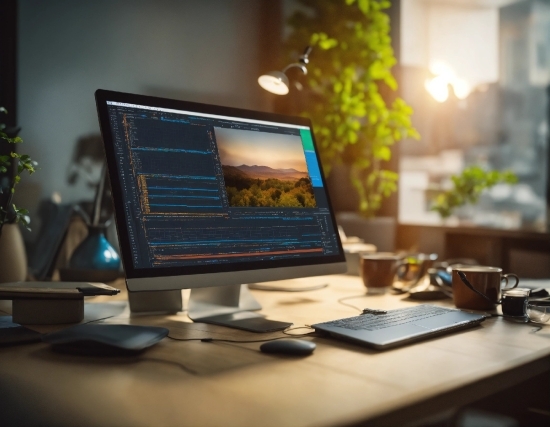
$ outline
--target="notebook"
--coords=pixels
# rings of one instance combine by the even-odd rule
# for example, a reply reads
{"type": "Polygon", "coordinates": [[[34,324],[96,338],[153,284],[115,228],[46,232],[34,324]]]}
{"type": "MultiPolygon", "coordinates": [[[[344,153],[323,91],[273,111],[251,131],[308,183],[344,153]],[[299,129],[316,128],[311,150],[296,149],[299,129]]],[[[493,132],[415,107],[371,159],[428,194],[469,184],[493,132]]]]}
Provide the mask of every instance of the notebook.
{"type": "Polygon", "coordinates": [[[376,313],[376,309],[358,316],[311,325],[317,331],[341,339],[352,341],[359,344],[381,350],[395,347],[437,335],[448,333],[458,330],[475,326],[482,322],[489,315],[470,313],[459,310],[425,304],[417,306],[376,313]]]}

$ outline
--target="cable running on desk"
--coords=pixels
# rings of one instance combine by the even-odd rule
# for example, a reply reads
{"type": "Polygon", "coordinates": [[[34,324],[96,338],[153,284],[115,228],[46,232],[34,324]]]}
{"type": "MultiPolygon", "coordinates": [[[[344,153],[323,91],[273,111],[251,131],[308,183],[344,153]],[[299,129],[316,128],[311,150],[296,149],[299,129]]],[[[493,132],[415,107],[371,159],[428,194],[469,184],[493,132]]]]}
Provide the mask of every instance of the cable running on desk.
{"type": "MultiPolygon", "coordinates": [[[[167,334],[167,337],[173,340],[178,341],[191,341],[214,342],[244,343],[254,343],[265,342],[283,339],[287,339],[287,337],[275,337],[266,339],[254,340],[238,340],[224,339],[212,338],[208,337],[206,338],[176,338],[167,334]]],[[[288,332],[293,330],[302,329],[309,329],[314,330],[309,326],[299,326],[301,327],[288,328],[282,331],[282,333],[290,337],[300,338],[310,336],[319,336],[314,332],[303,334],[289,334],[288,332]]]]}

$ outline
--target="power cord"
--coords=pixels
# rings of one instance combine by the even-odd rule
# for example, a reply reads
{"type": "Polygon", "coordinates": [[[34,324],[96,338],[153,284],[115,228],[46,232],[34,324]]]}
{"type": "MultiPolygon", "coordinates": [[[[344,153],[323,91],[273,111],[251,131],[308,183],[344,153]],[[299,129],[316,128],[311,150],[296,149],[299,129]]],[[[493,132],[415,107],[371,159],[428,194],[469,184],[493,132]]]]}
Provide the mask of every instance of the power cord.
{"type": "Polygon", "coordinates": [[[77,324],[79,325],[88,324],[101,321],[104,320],[115,317],[115,315],[112,315],[101,318],[92,320],[83,323],[77,324]]]}
{"type": "Polygon", "coordinates": [[[169,338],[176,341],[190,341],[213,342],[243,343],[254,343],[274,341],[276,340],[285,339],[288,337],[299,338],[309,336],[317,336],[315,332],[308,333],[304,334],[291,334],[287,332],[300,329],[308,329],[315,330],[311,326],[307,325],[303,326],[291,328],[287,328],[281,332],[287,336],[284,337],[276,337],[267,339],[251,340],[241,340],[221,339],[208,337],[206,338],[178,338],[168,335],[166,336],[169,338]]]}
{"type": "Polygon", "coordinates": [[[193,369],[189,368],[183,364],[178,362],[162,359],[150,357],[141,357],[136,361],[148,361],[152,362],[163,363],[177,366],[178,367],[184,371],[192,375],[199,375],[199,373],[193,369]]]}
{"type": "Polygon", "coordinates": [[[352,308],[357,310],[362,313],[363,313],[363,309],[351,304],[344,302],[350,299],[354,299],[361,298],[365,296],[365,294],[360,294],[362,295],[349,296],[338,299],[338,303],[352,308]]]}
{"type": "MultiPolygon", "coordinates": [[[[169,338],[176,341],[190,341],[213,342],[242,343],[252,343],[272,341],[287,338],[285,337],[277,337],[268,339],[254,340],[232,340],[226,339],[204,338],[176,338],[167,334],[168,339],[169,338]]],[[[181,363],[157,358],[147,357],[140,357],[138,361],[148,361],[160,363],[164,363],[174,365],[186,372],[193,375],[199,375],[199,373],[181,363]]],[[[298,337],[312,336],[316,333],[298,334],[291,334],[290,331],[301,329],[314,329],[307,325],[293,328],[287,328],[282,331],[286,336],[299,338],[298,337]]]]}

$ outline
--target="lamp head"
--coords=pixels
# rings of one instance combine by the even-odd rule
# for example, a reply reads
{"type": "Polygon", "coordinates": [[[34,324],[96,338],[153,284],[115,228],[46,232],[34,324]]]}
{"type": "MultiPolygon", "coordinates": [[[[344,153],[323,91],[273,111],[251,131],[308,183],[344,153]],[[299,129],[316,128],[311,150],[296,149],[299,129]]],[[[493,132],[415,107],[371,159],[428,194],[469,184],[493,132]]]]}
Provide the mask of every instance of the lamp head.
{"type": "Polygon", "coordinates": [[[268,73],[263,75],[258,78],[258,82],[262,88],[272,93],[279,95],[286,95],[289,91],[289,82],[288,78],[284,72],[278,71],[272,71],[268,73]]]}
{"type": "Polygon", "coordinates": [[[309,62],[309,54],[311,53],[312,47],[308,45],[299,59],[299,63],[292,63],[287,66],[282,71],[272,71],[259,77],[258,82],[262,88],[272,93],[279,95],[285,95],[289,93],[289,80],[286,74],[286,71],[291,68],[295,67],[300,69],[305,76],[307,74],[307,70],[306,66],[309,62]]]}

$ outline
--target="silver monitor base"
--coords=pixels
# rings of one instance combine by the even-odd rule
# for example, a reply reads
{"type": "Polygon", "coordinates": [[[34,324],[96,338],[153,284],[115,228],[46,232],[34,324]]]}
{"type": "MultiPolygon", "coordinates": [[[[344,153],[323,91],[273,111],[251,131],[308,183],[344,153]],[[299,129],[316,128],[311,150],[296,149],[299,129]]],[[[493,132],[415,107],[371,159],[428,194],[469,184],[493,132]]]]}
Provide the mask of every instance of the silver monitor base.
{"type": "Polygon", "coordinates": [[[247,285],[231,285],[233,286],[198,288],[191,289],[188,311],[188,315],[193,321],[218,325],[255,332],[269,332],[283,330],[292,325],[292,323],[275,321],[269,320],[260,314],[251,312],[262,309],[259,303],[250,292],[247,285]]]}
{"type": "Polygon", "coordinates": [[[146,314],[159,313],[167,314],[170,313],[176,313],[183,310],[181,290],[170,290],[168,291],[128,292],[129,305],[132,313],[146,314]]]}
{"type": "MultiPolygon", "coordinates": [[[[269,332],[283,330],[293,324],[291,323],[268,320],[263,315],[252,312],[262,309],[260,305],[250,292],[247,285],[233,285],[229,286],[196,288],[191,289],[188,306],[188,317],[196,322],[213,324],[256,332],[269,332]]],[[[182,299],[180,289],[170,291],[138,292],[129,292],[129,302],[132,313],[174,313],[182,310],[182,299]]]]}

